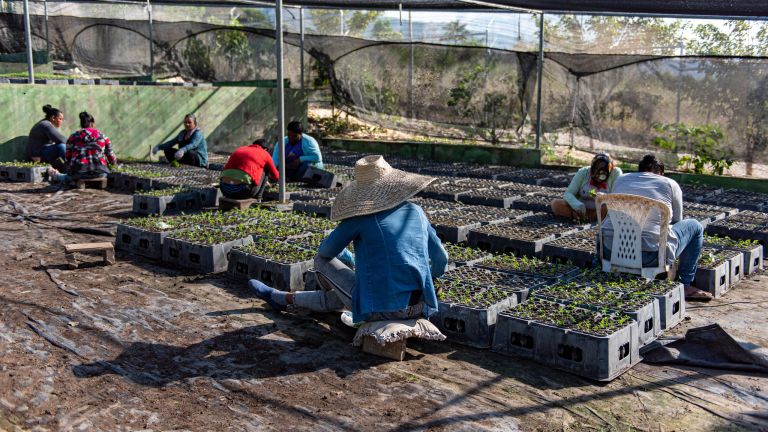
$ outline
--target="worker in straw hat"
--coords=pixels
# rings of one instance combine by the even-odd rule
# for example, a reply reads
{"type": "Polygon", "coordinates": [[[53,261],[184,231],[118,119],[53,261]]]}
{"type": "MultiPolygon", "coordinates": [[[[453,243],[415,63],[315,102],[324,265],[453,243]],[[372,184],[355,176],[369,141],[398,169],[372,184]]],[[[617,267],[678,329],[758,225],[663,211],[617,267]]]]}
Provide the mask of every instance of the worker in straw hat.
{"type": "Polygon", "coordinates": [[[355,180],[339,193],[331,209],[331,219],[341,221],[337,228],[320,245],[315,261],[315,267],[322,290],[290,293],[275,290],[253,279],[249,283],[259,297],[278,310],[285,310],[288,305],[319,312],[351,310],[354,323],[427,317],[437,309],[437,300],[432,278],[443,275],[448,259],[447,254],[420,206],[407,201],[436,179],[394,169],[379,155],[369,155],[357,161],[355,167],[355,180]],[[334,257],[342,252],[349,243],[354,243],[355,257],[355,272],[334,257]]]}

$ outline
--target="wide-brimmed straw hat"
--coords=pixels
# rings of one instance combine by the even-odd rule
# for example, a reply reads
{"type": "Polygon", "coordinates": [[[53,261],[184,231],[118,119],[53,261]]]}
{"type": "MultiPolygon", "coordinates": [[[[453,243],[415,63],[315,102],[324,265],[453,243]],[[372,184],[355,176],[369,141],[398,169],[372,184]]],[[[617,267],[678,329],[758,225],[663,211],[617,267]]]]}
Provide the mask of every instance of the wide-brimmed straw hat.
{"type": "Polygon", "coordinates": [[[356,216],[366,215],[375,213],[393,208],[415,195],[437,179],[434,178],[411,173],[392,168],[381,155],[369,155],[358,160],[355,165],[355,179],[339,193],[331,209],[331,220],[341,220],[356,216]]]}

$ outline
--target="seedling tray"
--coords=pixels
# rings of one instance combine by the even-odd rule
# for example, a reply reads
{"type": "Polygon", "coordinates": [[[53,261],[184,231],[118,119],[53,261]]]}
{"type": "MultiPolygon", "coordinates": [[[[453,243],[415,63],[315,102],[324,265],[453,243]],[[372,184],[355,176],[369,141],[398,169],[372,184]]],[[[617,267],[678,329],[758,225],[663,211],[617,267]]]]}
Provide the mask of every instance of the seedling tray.
{"type": "Polygon", "coordinates": [[[415,197],[409,200],[409,201],[414,203],[418,205],[428,214],[443,212],[450,210],[459,209],[465,207],[465,205],[460,203],[446,201],[429,198],[415,197]]]}
{"type": "Polygon", "coordinates": [[[228,259],[228,267],[227,271],[230,277],[236,281],[246,281],[253,278],[250,263],[251,255],[235,247],[229,251],[227,259],[228,259]]]}
{"type": "Polygon", "coordinates": [[[427,216],[430,223],[434,228],[440,241],[447,242],[458,243],[467,241],[467,235],[471,229],[480,227],[482,224],[475,219],[470,217],[455,217],[445,213],[435,213],[427,216]]]}
{"type": "Polygon", "coordinates": [[[202,207],[214,207],[218,206],[219,202],[219,198],[223,196],[220,189],[217,187],[192,187],[191,190],[197,191],[200,197],[202,207]]]}
{"type": "Polygon", "coordinates": [[[469,192],[458,196],[458,201],[472,205],[476,205],[496,207],[507,209],[511,207],[514,201],[521,198],[523,195],[518,192],[512,190],[496,189],[488,189],[484,190],[478,190],[469,192]]]}
{"type": "MultiPolygon", "coordinates": [[[[653,341],[661,334],[661,322],[659,301],[648,294],[649,301],[641,305],[634,305],[629,309],[607,299],[605,303],[593,302],[579,297],[579,293],[587,293],[598,288],[578,284],[575,288],[576,295],[559,295],[550,288],[545,287],[532,293],[533,297],[565,304],[572,304],[581,308],[592,310],[597,312],[608,310],[614,313],[623,313],[629,315],[635,322],[638,327],[637,336],[639,346],[643,346],[653,341]]],[[[628,299],[632,294],[615,291],[611,295],[609,289],[604,295],[628,299]]]]}
{"type": "MultiPolygon", "coordinates": [[[[439,302],[438,311],[429,318],[440,330],[446,334],[451,341],[478,348],[487,348],[491,346],[492,337],[499,312],[517,304],[517,295],[513,292],[497,291],[502,293],[500,301],[486,307],[478,305],[469,305],[451,302],[439,302]]],[[[488,290],[483,290],[479,294],[473,295],[474,299],[488,290]]]]}
{"type": "MultiPolygon", "coordinates": [[[[681,283],[668,280],[655,280],[647,281],[644,279],[635,278],[631,279],[626,279],[620,282],[608,282],[602,284],[608,289],[625,293],[646,292],[658,301],[659,309],[658,321],[660,331],[670,329],[677,325],[685,316],[685,312],[684,289],[681,283]]],[[[593,281],[590,285],[596,285],[593,281]]]]}
{"type": "Polygon", "coordinates": [[[758,244],[747,244],[743,242],[736,241],[729,238],[725,238],[705,236],[704,246],[715,249],[721,249],[738,251],[743,254],[743,269],[744,275],[750,275],[756,271],[763,269],[763,246],[758,244]]]}
{"type": "Polygon", "coordinates": [[[714,263],[703,264],[703,258],[700,258],[698,266],[692,284],[697,288],[711,293],[716,297],[720,297],[728,291],[730,287],[730,260],[723,257],[719,257],[717,251],[713,249],[704,248],[702,251],[702,257],[710,253],[715,256],[714,263]]]}
{"type": "Polygon", "coordinates": [[[518,257],[508,254],[503,254],[494,256],[478,264],[479,267],[502,272],[520,275],[529,275],[548,280],[569,280],[579,273],[581,269],[569,264],[556,263],[535,258],[523,257],[518,257]]]}
{"type": "Polygon", "coordinates": [[[471,248],[453,243],[444,243],[443,246],[449,257],[449,262],[454,264],[455,266],[474,265],[486,260],[492,258],[492,255],[479,249],[471,248]]]}
{"type": "Polygon", "coordinates": [[[130,253],[154,259],[161,259],[163,251],[162,245],[165,238],[178,229],[171,229],[164,231],[150,231],[122,224],[118,224],[116,232],[115,248],[130,252],[130,253]]]}
{"type": "Polygon", "coordinates": [[[743,210],[762,211],[768,210],[768,194],[749,192],[734,190],[726,190],[720,194],[702,199],[702,203],[722,206],[733,207],[743,210]]]}
{"type": "Polygon", "coordinates": [[[489,225],[471,230],[466,238],[470,245],[496,252],[502,252],[513,253],[518,256],[522,255],[535,256],[540,254],[545,243],[559,237],[573,233],[589,226],[587,225],[575,225],[566,220],[556,218],[538,213],[530,216],[524,217],[519,220],[495,225],[489,225]]]}
{"type": "Polygon", "coordinates": [[[0,165],[0,180],[4,180],[11,181],[15,176],[15,168],[13,167],[0,165]]]}
{"type": "Polygon", "coordinates": [[[523,196],[513,202],[511,207],[514,209],[529,210],[539,212],[551,212],[551,201],[558,198],[562,198],[562,195],[548,194],[535,194],[533,195],[523,196]]]}
{"type": "Polygon", "coordinates": [[[201,207],[201,197],[199,192],[195,191],[188,191],[172,195],[160,196],[134,195],[132,211],[135,213],[148,215],[153,214],[162,215],[166,213],[199,210],[201,207]]]}
{"type": "Polygon", "coordinates": [[[333,203],[328,200],[319,200],[302,201],[296,201],[293,205],[293,210],[296,212],[308,214],[313,214],[320,217],[330,218],[331,208],[333,203]]]}
{"type": "Polygon", "coordinates": [[[568,371],[587,378],[602,381],[610,381],[629,369],[640,360],[636,334],[637,326],[630,320],[628,324],[619,327],[604,335],[575,330],[583,322],[600,320],[602,315],[579,308],[567,309],[554,303],[532,300],[534,305],[552,305],[567,315],[564,319],[553,318],[563,313],[555,311],[550,318],[544,316],[544,321],[519,316],[516,308],[500,313],[497,320],[492,350],[505,354],[511,354],[533,359],[544,364],[568,371]],[[557,320],[561,326],[549,323],[557,320]]]}
{"type": "Polygon", "coordinates": [[[317,168],[311,167],[306,170],[302,178],[304,182],[319,186],[323,188],[339,188],[344,186],[344,182],[342,181],[341,176],[337,176],[335,173],[317,168]]]}
{"type": "Polygon", "coordinates": [[[298,201],[326,200],[331,200],[335,199],[338,193],[338,190],[318,189],[311,190],[298,191],[292,194],[292,199],[298,201]]]}
{"type": "Polygon", "coordinates": [[[446,201],[458,201],[458,197],[463,194],[478,190],[479,189],[457,185],[436,185],[432,184],[417,194],[418,196],[426,198],[431,198],[446,201]]]}
{"type": "Polygon", "coordinates": [[[201,273],[212,273],[226,271],[228,267],[228,254],[233,247],[252,243],[252,237],[248,236],[233,240],[215,244],[205,245],[198,244],[183,240],[167,237],[163,240],[163,252],[162,259],[164,263],[176,267],[181,267],[195,270],[201,273]]]}
{"type": "Polygon", "coordinates": [[[582,231],[545,243],[542,252],[544,256],[550,258],[553,262],[564,263],[572,263],[580,267],[591,267],[596,257],[597,241],[595,237],[597,234],[597,229],[591,229],[582,231]]]}
{"type": "Polygon", "coordinates": [[[500,188],[510,184],[512,182],[506,181],[499,181],[491,179],[487,179],[468,177],[456,177],[449,182],[450,184],[469,188],[485,189],[500,188]]]}
{"type": "MultiPolygon", "coordinates": [[[[7,171],[8,179],[16,182],[39,183],[43,182],[47,171],[47,166],[35,166],[33,167],[4,167],[7,171]]],[[[0,170],[0,176],[2,176],[2,170],[0,170]]],[[[1,179],[6,177],[0,177],[1,179]]]]}

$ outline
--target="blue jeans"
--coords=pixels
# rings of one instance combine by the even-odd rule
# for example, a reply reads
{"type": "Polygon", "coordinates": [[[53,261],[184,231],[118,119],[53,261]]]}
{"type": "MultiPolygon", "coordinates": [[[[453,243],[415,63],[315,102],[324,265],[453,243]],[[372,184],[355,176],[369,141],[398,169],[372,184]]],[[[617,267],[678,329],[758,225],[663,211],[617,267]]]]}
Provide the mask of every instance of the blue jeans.
{"type": "Polygon", "coordinates": [[[678,239],[679,242],[675,257],[679,259],[678,272],[678,277],[681,283],[688,286],[693,280],[696,272],[698,259],[701,253],[703,242],[703,234],[704,230],[701,224],[695,219],[684,219],[673,225],[672,229],[678,239]]]}
{"type": "Polygon", "coordinates": [[[52,144],[46,145],[41,148],[40,154],[41,162],[51,164],[55,168],[61,171],[62,169],[66,154],[66,146],[63,142],[58,144],[52,144]]]}
{"type": "MultiPolygon", "coordinates": [[[[701,251],[703,243],[703,234],[704,230],[701,224],[696,219],[684,219],[671,226],[672,230],[678,239],[678,246],[674,257],[679,260],[677,276],[681,283],[688,285],[693,281],[697,268],[697,264],[701,251]]],[[[642,251],[642,263],[644,267],[654,267],[658,265],[658,251],[642,251]]],[[[611,250],[608,246],[603,249],[603,257],[610,260],[611,254],[611,250]]]]}

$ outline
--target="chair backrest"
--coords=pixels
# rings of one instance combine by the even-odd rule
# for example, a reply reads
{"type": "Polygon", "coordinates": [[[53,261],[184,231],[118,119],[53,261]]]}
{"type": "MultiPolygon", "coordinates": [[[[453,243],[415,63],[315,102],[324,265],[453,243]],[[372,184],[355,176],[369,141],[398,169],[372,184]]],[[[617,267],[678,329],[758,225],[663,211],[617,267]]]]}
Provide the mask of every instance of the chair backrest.
{"type": "Polygon", "coordinates": [[[596,199],[597,213],[599,225],[599,232],[601,249],[600,254],[604,270],[616,269],[644,275],[662,273],[666,268],[666,247],[670,217],[669,207],[662,202],[641,196],[625,194],[600,194],[596,199]],[[643,271],[642,246],[642,236],[643,228],[654,209],[658,209],[661,221],[659,239],[658,265],[650,271],[643,271]],[[603,222],[602,205],[606,205],[613,229],[613,238],[611,248],[611,258],[609,262],[603,259],[603,250],[605,246],[602,229],[603,222]]]}

